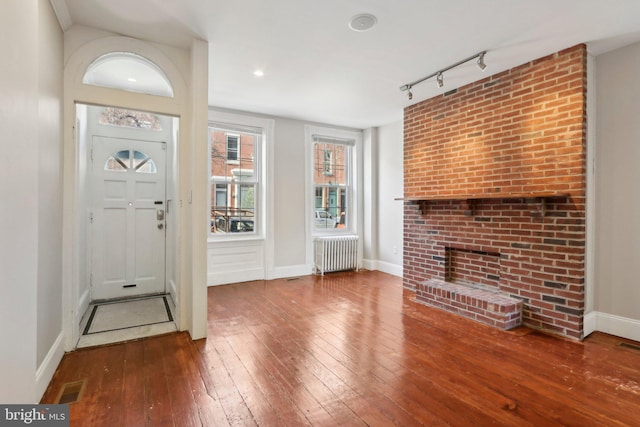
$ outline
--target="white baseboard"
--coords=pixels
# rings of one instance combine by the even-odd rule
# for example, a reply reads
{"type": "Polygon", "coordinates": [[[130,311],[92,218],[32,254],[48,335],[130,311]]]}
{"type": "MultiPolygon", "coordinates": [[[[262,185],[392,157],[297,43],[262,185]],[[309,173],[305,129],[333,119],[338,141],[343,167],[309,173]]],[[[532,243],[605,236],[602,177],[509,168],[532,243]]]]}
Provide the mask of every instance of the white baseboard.
{"type": "Polygon", "coordinates": [[[61,331],[36,372],[36,402],[39,402],[46,390],[64,354],[64,331],[61,331]]]}
{"type": "Polygon", "coordinates": [[[584,324],[584,337],[586,337],[597,330],[597,321],[598,313],[593,311],[591,311],[585,315],[583,320],[584,324]]]}
{"type": "Polygon", "coordinates": [[[378,261],[374,260],[367,259],[363,259],[362,262],[362,268],[366,270],[371,270],[371,271],[379,269],[378,268],[378,261]]]}
{"type": "Polygon", "coordinates": [[[380,261],[378,261],[378,266],[377,270],[399,277],[403,277],[403,266],[386,262],[380,261]]]}
{"type": "Polygon", "coordinates": [[[268,275],[268,280],[275,279],[303,276],[311,275],[313,272],[313,266],[304,264],[302,265],[297,265],[282,267],[277,267],[272,270],[268,275]]]}
{"type": "Polygon", "coordinates": [[[402,265],[399,265],[377,260],[372,260],[365,259],[363,262],[363,268],[369,270],[375,270],[379,271],[399,277],[403,277],[403,269],[402,265]]]}
{"type": "Polygon", "coordinates": [[[616,336],[636,341],[640,341],[640,320],[626,318],[610,314],[599,312],[593,312],[585,316],[585,336],[587,331],[586,322],[588,317],[594,314],[596,324],[596,328],[595,330],[616,336]]]}
{"type": "Polygon", "coordinates": [[[76,320],[78,324],[79,324],[82,318],[82,317],[88,309],[90,304],[90,293],[89,289],[86,290],[80,295],[78,305],[78,309],[76,315],[78,317],[76,320]]]}
{"type": "Polygon", "coordinates": [[[170,280],[169,283],[169,292],[172,297],[174,304],[177,306],[179,302],[178,299],[178,295],[177,288],[176,284],[174,280],[170,280]]]}

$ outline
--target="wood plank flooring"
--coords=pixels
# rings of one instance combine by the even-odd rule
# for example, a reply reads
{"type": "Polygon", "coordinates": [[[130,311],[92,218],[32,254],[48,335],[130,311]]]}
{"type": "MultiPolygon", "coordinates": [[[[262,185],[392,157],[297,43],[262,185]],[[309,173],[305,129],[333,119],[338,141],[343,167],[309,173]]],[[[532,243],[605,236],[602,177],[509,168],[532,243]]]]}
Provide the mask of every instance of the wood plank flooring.
{"type": "Polygon", "coordinates": [[[208,288],[208,339],[191,342],[188,333],[177,333],[116,345],[80,350],[65,355],[42,401],[51,404],[64,383],[87,379],[86,389],[80,401],[70,405],[71,426],[421,426],[555,426],[640,426],[640,351],[617,345],[623,340],[596,333],[581,343],[561,339],[523,328],[505,332],[415,303],[413,293],[402,289],[401,279],[380,272],[363,272],[300,277],[293,280],[260,281],[208,288]]]}

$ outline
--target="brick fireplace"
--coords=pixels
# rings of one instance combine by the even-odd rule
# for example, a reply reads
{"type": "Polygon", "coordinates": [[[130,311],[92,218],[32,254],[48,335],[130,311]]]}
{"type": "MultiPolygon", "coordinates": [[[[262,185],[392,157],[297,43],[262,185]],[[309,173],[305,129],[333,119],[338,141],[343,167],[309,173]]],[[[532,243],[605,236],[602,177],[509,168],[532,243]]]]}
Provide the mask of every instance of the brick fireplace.
{"type": "MultiPolygon", "coordinates": [[[[483,290],[521,303],[523,324],[576,339],[583,338],[585,223],[586,47],[579,45],[408,107],[405,111],[404,130],[405,209],[404,224],[404,287],[415,291],[418,301],[441,308],[451,309],[435,299],[435,294],[460,296],[467,288],[483,290]]],[[[463,306],[452,310],[471,317],[463,306]]],[[[474,315],[484,319],[486,312],[474,315]]]]}

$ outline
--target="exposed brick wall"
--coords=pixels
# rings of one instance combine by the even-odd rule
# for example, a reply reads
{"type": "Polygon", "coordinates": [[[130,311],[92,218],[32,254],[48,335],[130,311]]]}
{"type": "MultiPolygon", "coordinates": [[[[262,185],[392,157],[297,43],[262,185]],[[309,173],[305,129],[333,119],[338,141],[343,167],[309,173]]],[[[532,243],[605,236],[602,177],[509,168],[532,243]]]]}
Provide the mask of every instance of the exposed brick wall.
{"type": "Polygon", "coordinates": [[[552,191],[568,191],[581,197],[584,192],[584,179],[586,63],[586,50],[583,44],[460,88],[454,94],[438,96],[406,108],[404,123],[405,198],[412,198],[493,193],[518,193],[552,191]]]}
{"type": "MultiPolygon", "coordinates": [[[[451,262],[470,264],[468,254],[500,254],[497,275],[493,266],[480,273],[500,277],[496,284],[501,291],[523,300],[523,322],[527,325],[574,338],[582,338],[584,300],[585,220],[586,48],[580,45],[521,66],[458,89],[455,93],[433,98],[405,108],[405,155],[404,286],[415,290],[417,284],[433,278],[444,280],[455,278],[449,270],[451,262]],[[543,217],[530,214],[537,209],[536,200],[512,196],[554,191],[568,196],[546,199],[546,213],[543,217]],[[472,215],[467,215],[466,197],[479,194],[505,198],[477,200],[472,215]],[[451,261],[450,249],[461,249],[462,261],[451,261]],[[414,201],[443,197],[452,199],[423,202],[414,201]]],[[[456,274],[466,281],[472,281],[466,270],[456,274]]]]}

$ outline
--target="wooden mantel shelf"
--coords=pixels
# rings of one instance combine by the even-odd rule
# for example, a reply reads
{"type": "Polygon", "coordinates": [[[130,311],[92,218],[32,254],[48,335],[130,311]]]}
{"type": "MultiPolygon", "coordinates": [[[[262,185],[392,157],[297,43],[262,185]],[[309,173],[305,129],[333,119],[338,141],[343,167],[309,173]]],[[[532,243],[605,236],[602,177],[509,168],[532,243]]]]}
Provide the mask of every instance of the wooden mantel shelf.
{"type": "Polygon", "coordinates": [[[494,199],[512,199],[525,198],[529,199],[536,198],[550,198],[565,197],[570,194],[557,191],[555,192],[541,192],[519,193],[486,193],[462,195],[444,195],[422,196],[405,198],[406,201],[428,201],[451,200],[471,200],[494,199]]]}
{"type": "Polygon", "coordinates": [[[534,199],[534,208],[530,213],[532,217],[544,217],[546,213],[546,199],[551,198],[568,197],[569,193],[557,192],[541,192],[519,193],[489,193],[462,195],[426,196],[405,198],[404,200],[409,201],[419,202],[423,214],[426,214],[428,207],[428,202],[432,201],[455,200],[459,200],[464,202],[463,208],[465,216],[474,216],[475,204],[476,200],[493,199],[534,199]]]}

